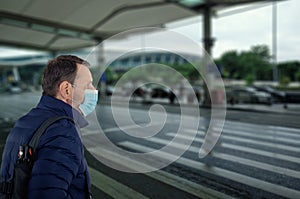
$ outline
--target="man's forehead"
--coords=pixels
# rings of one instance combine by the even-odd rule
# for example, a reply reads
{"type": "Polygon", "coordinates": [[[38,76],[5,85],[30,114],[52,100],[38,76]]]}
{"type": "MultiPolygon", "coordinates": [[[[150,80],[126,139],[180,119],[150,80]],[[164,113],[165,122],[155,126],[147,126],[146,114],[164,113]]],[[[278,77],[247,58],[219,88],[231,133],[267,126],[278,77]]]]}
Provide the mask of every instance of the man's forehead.
{"type": "Polygon", "coordinates": [[[81,64],[77,64],[78,69],[77,74],[77,79],[84,79],[91,80],[92,78],[89,68],[86,66],[81,64]]]}

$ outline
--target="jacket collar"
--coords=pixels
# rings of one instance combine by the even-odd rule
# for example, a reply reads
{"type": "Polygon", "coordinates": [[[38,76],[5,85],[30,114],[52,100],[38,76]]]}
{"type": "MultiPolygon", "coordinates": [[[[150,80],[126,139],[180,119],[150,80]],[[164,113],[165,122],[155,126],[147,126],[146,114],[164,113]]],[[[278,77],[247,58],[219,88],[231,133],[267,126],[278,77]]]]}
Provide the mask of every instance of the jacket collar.
{"type": "Polygon", "coordinates": [[[38,105],[37,104],[37,108],[46,109],[50,111],[55,113],[57,115],[63,115],[68,116],[74,119],[74,121],[78,124],[80,128],[82,128],[88,125],[88,124],[87,120],[83,117],[81,113],[68,104],[56,98],[49,96],[43,95],[38,105]]]}

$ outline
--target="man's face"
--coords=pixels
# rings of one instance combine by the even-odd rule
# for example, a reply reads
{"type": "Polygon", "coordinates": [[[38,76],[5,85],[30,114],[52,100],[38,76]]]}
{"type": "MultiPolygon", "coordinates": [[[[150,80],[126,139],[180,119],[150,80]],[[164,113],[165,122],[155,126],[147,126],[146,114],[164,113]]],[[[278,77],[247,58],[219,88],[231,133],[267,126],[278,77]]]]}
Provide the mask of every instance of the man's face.
{"type": "Polygon", "coordinates": [[[90,89],[95,90],[95,88],[92,84],[93,79],[90,71],[86,66],[79,64],[77,64],[78,68],[77,75],[74,82],[73,97],[73,102],[76,102],[71,105],[75,108],[78,109],[80,104],[83,103],[84,99],[84,92],[86,89],[90,89]]]}

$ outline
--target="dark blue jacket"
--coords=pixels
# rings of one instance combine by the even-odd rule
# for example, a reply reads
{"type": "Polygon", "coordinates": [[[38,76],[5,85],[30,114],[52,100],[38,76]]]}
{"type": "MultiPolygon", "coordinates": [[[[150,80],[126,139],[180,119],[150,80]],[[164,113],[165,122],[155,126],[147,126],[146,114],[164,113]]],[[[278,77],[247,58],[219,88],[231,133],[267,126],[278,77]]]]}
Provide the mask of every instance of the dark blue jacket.
{"type": "MultiPolygon", "coordinates": [[[[29,184],[29,199],[60,199],[64,198],[71,199],[84,199],[90,190],[90,179],[87,170],[87,164],[84,155],[84,150],[79,131],[73,123],[66,119],[62,119],[51,125],[42,136],[37,149],[37,159],[34,164],[31,178],[29,184]]],[[[18,120],[8,136],[2,158],[1,173],[1,181],[6,181],[12,176],[14,164],[17,158],[18,150],[20,145],[28,143],[36,129],[46,120],[51,117],[58,116],[68,116],[74,119],[75,123],[81,128],[89,124],[80,113],[64,102],[55,98],[47,96],[43,96],[36,108],[34,108],[27,114],[18,120]]]]}

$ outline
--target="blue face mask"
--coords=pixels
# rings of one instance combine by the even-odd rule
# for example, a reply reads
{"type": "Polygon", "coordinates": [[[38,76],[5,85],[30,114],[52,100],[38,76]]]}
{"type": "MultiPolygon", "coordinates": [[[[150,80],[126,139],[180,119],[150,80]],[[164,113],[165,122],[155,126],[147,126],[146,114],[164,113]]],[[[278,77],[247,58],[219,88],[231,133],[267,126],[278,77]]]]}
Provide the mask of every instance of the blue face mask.
{"type": "Polygon", "coordinates": [[[94,111],[97,104],[98,98],[98,90],[96,90],[86,89],[84,92],[84,102],[81,104],[80,104],[79,108],[85,117],[86,116],[90,114],[90,113],[94,111]]]}

